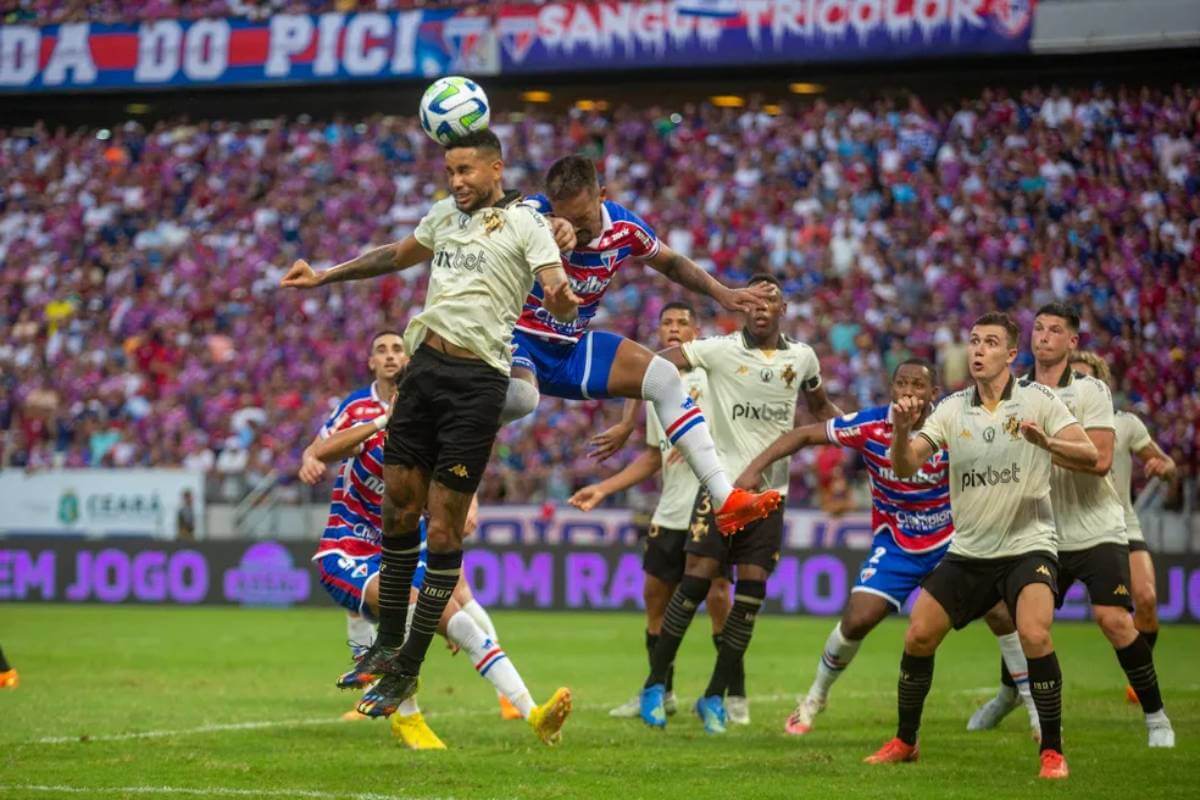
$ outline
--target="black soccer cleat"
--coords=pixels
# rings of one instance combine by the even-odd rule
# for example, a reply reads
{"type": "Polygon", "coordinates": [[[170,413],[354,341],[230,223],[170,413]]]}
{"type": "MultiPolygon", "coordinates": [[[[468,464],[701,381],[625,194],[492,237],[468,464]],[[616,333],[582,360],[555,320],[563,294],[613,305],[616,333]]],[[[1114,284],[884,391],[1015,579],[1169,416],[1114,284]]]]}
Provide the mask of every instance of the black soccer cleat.
{"type": "Polygon", "coordinates": [[[416,694],[419,683],[418,675],[409,673],[387,673],[373,687],[366,692],[357,707],[359,713],[369,717],[387,717],[394,713],[401,703],[416,694]]]}
{"type": "Polygon", "coordinates": [[[376,644],[371,646],[361,658],[357,660],[353,669],[341,675],[337,681],[337,687],[341,689],[362,689],[379,680],[384,674],[395,670],[394,664],[401,647],[383,647],[376,644]]]}

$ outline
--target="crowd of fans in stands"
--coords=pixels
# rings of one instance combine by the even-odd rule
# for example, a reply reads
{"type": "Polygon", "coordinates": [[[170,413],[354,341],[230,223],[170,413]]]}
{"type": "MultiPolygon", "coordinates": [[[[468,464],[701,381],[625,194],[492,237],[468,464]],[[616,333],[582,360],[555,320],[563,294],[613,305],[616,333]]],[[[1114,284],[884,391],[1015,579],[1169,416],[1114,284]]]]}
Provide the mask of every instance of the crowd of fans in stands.
{"type": "MultiPolygon", "coordinates": [[[[917,99],[806,103],[789,109],[619,108],[610,113],[497,115],[493,126],[505,141],[508,185],[533,192],[548,164],[565,153],[585,151],[601,166],[610,194],[641,214],[667,243],[732,285],[763,269],[778,275],[787,289],[787,333],[816,347],[831,395],[846,410],[885,400],[890,368],[911,354],[934,357],[948,392],[966,381],[965,333],[970,320],[986,310],[1007,309],[1029,330],[1035,307],[1054,298],[1078,304],[1084,319],[1083,344],[1112,359],[1118,405],[1143,413],[1153,433],[1194,483],[1200,428],[1200,90],[1096,87],[1083,91],[993,89],[945,108],[927,108],[917,99]]],[[[250,481],[275,469],[287,477],[334,400],[366,381],[366,346],[374,330],[402,327],[424,298],[424,269],[303,294],[278,290],[279,277],[296,256],[325,267],[407,234],[444,187],[440,152],[410,117],[127,125],[111,130],[0,129],[0,403],[0,467],[184,465],[250,481]]],[[[618,417],[621,403],[543,401],[537,414],[505,429],[482,493],[485,501],[558,502],[599,473],[584,443],[618,417]]],[[[654,344],[658,310],[684,291],[636,265],[618,274],[594,324],[654,344]]],[[[793,502],[834,504],[862,481],[855,459],[815,451],[793,461],[793,502]]],[[[739,322],[706,301],[698,303],[706,332],[733,331],[739,322]]],[[[635,436],[616,463],[641,445],[635,436]]]]}

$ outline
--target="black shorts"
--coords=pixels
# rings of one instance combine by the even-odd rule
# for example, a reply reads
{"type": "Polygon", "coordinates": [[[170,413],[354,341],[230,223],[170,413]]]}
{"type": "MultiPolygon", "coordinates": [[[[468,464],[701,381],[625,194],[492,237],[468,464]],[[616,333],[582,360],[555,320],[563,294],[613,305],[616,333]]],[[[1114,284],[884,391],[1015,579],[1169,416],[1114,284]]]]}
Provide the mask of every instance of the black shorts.
{"type": "Polygon", "coordinates": [[[1000,601],[1004,601],[1011,616],[1015,621],[1017,599],[1023,587],[1035,583],[1047,584],[1057,597],[1058,565],[1052,553],[1038,551],[1011,557],[988,559],[976,559],[948,553],[920,585],[946,610],[955,629],[961,629],[974,620],[984,615],[1000,601]]]}
{"type": "Polygon", "coordinates": [[[783,541],[784,529],[783,524],[784,512],[782,506],[776,509],[766,517],[747,526],[731,536],[723,536],[717,528],[712,501],[707,491],[701,489],[694,507],[688,538],[684,548],[685,553],[715,559],[720,563],[723,572],[728,572],[730,567],[740,564],[759,566],[770,572],[774,570],[778,562],[783,541]]]}
{"type": "Polygon", "coordinates": [[[1090,603],[1094,605],[1121,607],[1133,611],[1130,589],[1131,583],[1129,557],[1130,548],[1126,544],[1104,543],[1084,550],[1059,552],[1059,584],[1062,589],[1056,606],[1061,607],[1066,592],[1077,579],[1087,587],[1090,603]]]}
{"type": "Polygon", "coordinates": [[[686,557],[684,548],[689,532],[684,529],[673,529],[651,524],[643,544],[644,551],[643,560],[643,571],[667,583],[677,584],[683,577],[686,557]]]}
{"type": "Polygon", "coordinates": [[[1130,540],[1128,543],[1128,548],[1130,553],[1139,552],[1149,552],[1149,548],[1144,540],[1130,540]]]}
{"type": "Polygon", "coordinates": [[[384,456],[385,465],[416,467],[432,474],[438,482],[457,492],[472,494],[477,488],[490,457],[506,396],[509,377],[480,360],[453,357],[423,344],[413,356],[398,386],[396,404],[390,418],[384,456]]]}

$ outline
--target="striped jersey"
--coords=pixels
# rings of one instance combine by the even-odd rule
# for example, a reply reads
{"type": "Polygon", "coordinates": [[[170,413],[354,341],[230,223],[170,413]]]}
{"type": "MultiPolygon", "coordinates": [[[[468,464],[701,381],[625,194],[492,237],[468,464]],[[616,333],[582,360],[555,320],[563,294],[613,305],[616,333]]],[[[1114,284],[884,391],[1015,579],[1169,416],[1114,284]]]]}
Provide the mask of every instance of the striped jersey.
{"type": "Polygon", "coordinates": [[[944,449],[937,450],[916,474],[908,478],[899,478],[892,469],[889,451],[893,437],[890,404],[866,409],[827,420],[826,429],[829,441],[860,452],[867,466],[872,497],[872,527],[877,534],[886,528],[899,548],[907,552],[920,553],[932,551],[946,545],[954,534],[949,488],[948,458],[944,449]]]}
{"type": "MultiPolygon", "coordinates": [[[[333,488],[329,517],[313,560],[335,553],[352,558],[365,558],[379,553],[381,545],[381,503],[384,486],[383,473],[383,451],[387,431],[380,431],[361,444],[358,454],[339,465],[333,488]]],[[[386,402],[379,398],[373,384],[356,391],[342,401],[321,428],[320,437],[324,438],[360,424],[367,424],[387,411],[386,402]]]]}
{"type": "MultiPolygon", "coordinates": [[[[602,203],[602,230],[596,238],[586,244],[580,244],[563,258],[563,265],[575,293],[581,299],[577,319],[568,323],[558,322],[542,305],[542,286],[535,283],[524,304],[516,329],[548,338],[572,341],[579,340],[595,315],[601,300],[618,269],[630,258],[650,259],[659,251],[660,243],[652,228],[633,212],[613,201],[607,200],[602,203]]],[[[547,216],[553,212],[545,195],[531,195],[525,201],[547,216]]]]}

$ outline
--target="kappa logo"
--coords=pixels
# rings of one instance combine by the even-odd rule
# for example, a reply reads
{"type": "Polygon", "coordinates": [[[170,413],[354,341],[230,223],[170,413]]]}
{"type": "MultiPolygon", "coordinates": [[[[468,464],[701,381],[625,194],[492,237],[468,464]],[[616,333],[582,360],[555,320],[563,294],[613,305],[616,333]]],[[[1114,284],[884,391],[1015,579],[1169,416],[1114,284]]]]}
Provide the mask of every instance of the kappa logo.
{"type": "Polygon", "coordinates": [[[1129,592],[1125,584],[1121,583],[1115,588],[1113,592],[1114,595],[1123,596],[1129,596],[1129,592]]]}
{"type": "Polygon", "coordinates": [[[742,365],[737,368],[735,375],[740,376],[744,376],[749,373],[749,369],[746,365],[742,365]]]}
{"type": "Polygon", "coordinates": [[[462,479],[466,479],[469,475],[467,468],[463,464],[458,464],[448,469],[451,473],[462,479]]]}
{"type": "Polygon", "coordinates": [[[1035,569],[1035,573],[1047,577],[1047,578],[1052,577],[1050,571],[1046,565],[1042,564],[1035,569]]]}
{"type": "Polygon", "coordinates": [[[964,428],[960,431],[959,438],[966,440],[969,440],[973,438],[973,435],[969,429],[964,428]]]}

